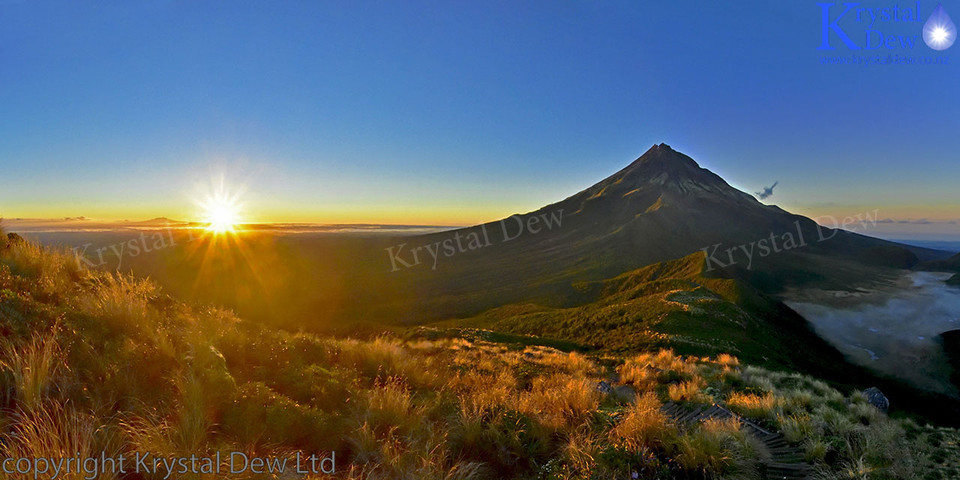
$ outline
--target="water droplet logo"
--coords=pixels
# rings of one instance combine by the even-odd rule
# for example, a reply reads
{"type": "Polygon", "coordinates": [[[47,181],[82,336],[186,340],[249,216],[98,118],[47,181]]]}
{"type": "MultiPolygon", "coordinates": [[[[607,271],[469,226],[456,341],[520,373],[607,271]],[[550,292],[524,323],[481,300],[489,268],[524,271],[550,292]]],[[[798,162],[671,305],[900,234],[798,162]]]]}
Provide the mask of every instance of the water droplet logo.
{"type": "Polygon", "coordinates": [[[956,39],[957,30],[955,25],[949,16],[939,3],[923,27],[923,38],[926,44],[933,50],[942,51],[952,46],[956,39]]]}

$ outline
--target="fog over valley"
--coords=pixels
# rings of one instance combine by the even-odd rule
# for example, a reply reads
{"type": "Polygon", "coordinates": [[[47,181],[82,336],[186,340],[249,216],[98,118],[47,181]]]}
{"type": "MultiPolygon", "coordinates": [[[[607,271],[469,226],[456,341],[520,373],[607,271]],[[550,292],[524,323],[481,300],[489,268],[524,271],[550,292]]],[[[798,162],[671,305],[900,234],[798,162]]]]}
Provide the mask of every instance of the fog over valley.
{"type": "Polygon", "coordinates": [[[833,344],[855,362],[907,380],[922,388],[956,394],[956,389],[949,384],[949,372],[943,352],[936,338],[940,333],[960,327],[960,288],[948,286],[944,282],[951,274],[930,272],[908,272],[893,283],[869,290],[862,289],[852,292],[815,290],[795,291],[787,295],[787,304],[810,321],[818,333],[833,344]]]}

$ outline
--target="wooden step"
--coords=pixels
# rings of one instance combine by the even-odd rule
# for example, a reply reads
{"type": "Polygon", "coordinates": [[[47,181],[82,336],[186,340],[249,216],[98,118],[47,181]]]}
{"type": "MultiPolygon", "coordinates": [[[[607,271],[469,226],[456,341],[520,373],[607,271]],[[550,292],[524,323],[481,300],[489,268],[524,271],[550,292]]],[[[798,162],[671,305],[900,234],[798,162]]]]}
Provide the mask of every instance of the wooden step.
{"type": "Polygon", "coordinates": [[[772,458],[765,464],[766,478],[770,480],[809,480],[813,468],[805,462],[805,455],[801,448],[787,441],[780,433],[768,430],[753,422],[738,415],[723,407],[716,404],[706,408],[702,407],[690,408],[677,403],[669,402],[661,407],[661,411],[674,420],[676,424],[683,426],[712,419],[719,419],[736,418],[743,428],[745,432],[762,443],[770,453],[772,458]]]}

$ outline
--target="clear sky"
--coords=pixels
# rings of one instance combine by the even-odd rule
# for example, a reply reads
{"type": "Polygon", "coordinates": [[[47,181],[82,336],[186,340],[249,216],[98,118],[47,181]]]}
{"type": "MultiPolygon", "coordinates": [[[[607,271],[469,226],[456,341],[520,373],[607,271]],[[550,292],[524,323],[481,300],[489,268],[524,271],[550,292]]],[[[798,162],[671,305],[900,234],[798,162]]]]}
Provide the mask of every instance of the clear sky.
{"type": "MultiPolygon", "coordinates": [[[[822,7],[813,0],[781,2],[618,1],[470,2],[209,2],[205,1],[101,2],[0,0],[0,215],[8,217],[86,216],[107,219],[195,216],[195,200],[222,171],[233,189],[243,188],[244,214],[255,221],[469,224],[531,210],[579,191],[623,167],[655,143],[666,142],[750,193],[780,181],[769,202],[806,215],[836,215],[878,210],[881,217],[924,228],[932,222],[949,232],[960,218],[960,160],[960,45],[940,52],[926,47],[852,51],[828,28],[832,51],[818,50],[824,30],[822,7]],[[946,65],[824,65],[821,57],[876,53],[945,58],[946,65]]],[[[921,23],[878,20],[873,28],[885,36],[920,34],[921,23]]],[[[853,11],[836,24],[856,42],[864,43],[865,24],[854,23],[853,11]]],[[[864,7],[885,8],[914,2],[862,1],[864,7]]],[[[929,16],[937,2],[920,0],[920,17],[929,16]]],[[[960,19],[960,2],[943,2],[945,10],[960,19]]],[[[831,21],[842,12],[839,4],[827,13],[831,21]]]]}

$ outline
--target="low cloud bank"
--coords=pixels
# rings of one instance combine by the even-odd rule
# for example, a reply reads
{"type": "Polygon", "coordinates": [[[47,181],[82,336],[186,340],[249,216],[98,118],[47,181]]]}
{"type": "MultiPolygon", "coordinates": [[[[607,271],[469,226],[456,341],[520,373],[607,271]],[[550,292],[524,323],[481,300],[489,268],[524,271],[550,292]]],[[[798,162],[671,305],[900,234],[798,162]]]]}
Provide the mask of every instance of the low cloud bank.
{"type": "Polygon", "coordinates": [[[794,292],[788,295],[787,304],[810,321],[821,336],[833,344],[855,362],[906,380],[921,388],[947,393],[957,394],[956,388],[949,383],[949,368],[942,350],[935,340],[936,336],[945,331],[960,328],[960,288],[948,286],[944,282],[950,274],[924,272],[910,272],[893,284],[872,290],[861,290],[857,292],[811,291],[794,292]]]}

